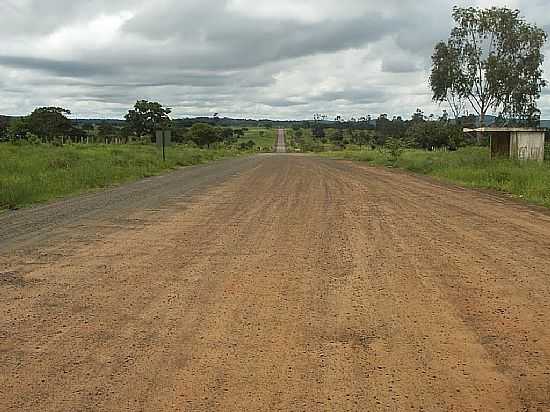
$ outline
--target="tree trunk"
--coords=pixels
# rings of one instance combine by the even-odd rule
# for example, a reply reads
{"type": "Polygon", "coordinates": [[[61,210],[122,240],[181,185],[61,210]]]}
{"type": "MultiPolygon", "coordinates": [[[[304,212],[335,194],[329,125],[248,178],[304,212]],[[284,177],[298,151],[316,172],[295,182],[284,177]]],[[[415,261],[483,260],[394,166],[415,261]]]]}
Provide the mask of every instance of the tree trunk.
{"type": "MultiPolygon", "coordinates": [[[[481,128],[485,127],[485,121],[486,111],[482,109],[481,113],[480,114],[480,122],[479,127],[481,128]]],[[[476,139],[478,147],[480,144],[481,146],[482,136],[483,138],[483,133],[478,131],[477,133],[476,131],[476,139]]]]}

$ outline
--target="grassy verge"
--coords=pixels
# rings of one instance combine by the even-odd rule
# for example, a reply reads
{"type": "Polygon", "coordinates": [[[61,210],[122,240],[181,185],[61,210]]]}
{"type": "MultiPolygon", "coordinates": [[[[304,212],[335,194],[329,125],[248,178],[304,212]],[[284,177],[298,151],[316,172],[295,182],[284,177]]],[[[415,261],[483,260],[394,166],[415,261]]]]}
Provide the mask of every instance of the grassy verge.
{"type": "Polygon", "coordinates": [[[397,161],[391,161],[385,152],[378,150],[360,150],[323,153],[323,156],[353,160],[366,161],[379,165],[392,166],[431,176],[467,187],[493,189],[511,194],[530,202],[550,207],[550,162],[539,164],[535,162],[519,162],[508,160],[490,160],[487,148],[468,147],[455,152],[428,152],[416,150],[405,151],[397,161]]]}
{"type": "Polygon", "coordinates": [[[9,144],[0,144],[0,209],[15,208],[93,189],[106,187],[118,183],[130,181],[158,174],[163,171],[181,166],[194,165],[226,157],[239,155],[237,151],[224,149],[206,150],[181,146],[167,148],[167,162],[163,162],[158,148],[154,146],[128,145],[113,146],[105,145],[74,145],[59,147],[48,145],[30,145],[20,146],[9,144]]]}
{"type": "Polygon", "coordinates": [[[238,139],[237,143],[245,143],[251,140],[255,142],[256,146],[261,148],[262,151],[272,151],[275,142],[277,130],[272,128],[273,129],[259,128],[249,128],[245,133],[243,137],[238,139]]]}

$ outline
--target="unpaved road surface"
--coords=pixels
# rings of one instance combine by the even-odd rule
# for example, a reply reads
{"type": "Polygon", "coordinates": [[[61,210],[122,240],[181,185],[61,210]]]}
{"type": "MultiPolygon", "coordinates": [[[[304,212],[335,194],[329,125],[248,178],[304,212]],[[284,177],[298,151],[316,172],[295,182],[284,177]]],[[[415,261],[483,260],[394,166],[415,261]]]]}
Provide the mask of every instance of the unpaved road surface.
{"type": "Polygon", "coordinates": [[[285,130],[283,129],[278,129],[277,132],[277,142],[275,148],[275,152],[278,153],[286,153],[287,151],[286,143],[285,138],[285,130]]]}
{"type": "MultiPolygon", "coordinates": [[[[4,235],[0,251],[0,411],[544,411],[550,410],[550,219],[544,212],[491,195],[438,184],[429,180],[360,164],[301,156],[269,155],[220,163],[142,182],[157,198],[146,199],[145,191],[132,202],[122,188],[113,190],[113,210],[98,194],[86,196],[88,209],[101,208],[95,214],[76,213],[74,219],[60,217],[48,227],[49,237],[33,223],[28,210],[0,217],[0,225],[9,226],[9,219],[27,216],[29,223],[25,231],[39,236],[4,235]],[[164,182],[173,195],[161,195],[154,182],[164,182]]],[[[70,202],[38,208],[38,217],[47,209],[70,208],[70,202]]]]}

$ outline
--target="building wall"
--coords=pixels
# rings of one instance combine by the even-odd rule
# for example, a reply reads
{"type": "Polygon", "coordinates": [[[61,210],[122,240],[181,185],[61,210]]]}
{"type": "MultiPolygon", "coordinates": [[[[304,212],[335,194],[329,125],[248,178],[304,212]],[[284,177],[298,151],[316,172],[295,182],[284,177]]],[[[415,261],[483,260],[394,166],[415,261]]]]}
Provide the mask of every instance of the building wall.
{"type": "Polygon", "coordinates": [[[511,134],[510,155],[512,159],[525,160],[529,160],[544,161],[544,147],[545,137],[544,132],[512,132],[511,134]]]}

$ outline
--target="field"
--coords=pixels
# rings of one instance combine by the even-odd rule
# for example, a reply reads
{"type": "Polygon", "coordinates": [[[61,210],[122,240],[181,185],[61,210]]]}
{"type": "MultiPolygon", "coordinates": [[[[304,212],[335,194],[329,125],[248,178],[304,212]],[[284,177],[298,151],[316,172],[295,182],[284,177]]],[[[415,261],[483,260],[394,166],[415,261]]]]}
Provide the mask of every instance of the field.
{"type": "Polygon", "coordinates": [[[271,128],[272,129],[264,128],[249,128],[245,133],[244,137],[240,138],[237,143],[245,143],[251,140],[255,142],[256,146],[261,148],[263,152],[264,151],[271,151],[274,145],[276,137],[276,133],[277,129],[271,128]]]}
{"type": "Polygon", "coordinates": [[[550,161],[540,164],[533,162],[524,163],[510,160],[489,160],[488,148],[470,147],[453,152],[429,152],[417,150],[409,150],[404,152],[397,161],[390,160],[386,152],[379,150],[353,150],[323,153],[323,156],[362,161],[367,161],[373,164],[397,167],[442,179],[459,184],[466,187],[492,189],[508,193],[522,199],[538,204],[550,207],[550,161]]]}
{"type": "Polygon", "coordinates": [[[167,161],[163,163],[159,149],[154,146],[136,145],[71,145],[60,147],[49,145],[22,145],[0,144],[0,209],[15,208],[93,189],[105,187],[114,184],[138,179],[156,174],[168,169],[202,163],[239,154],[235,151],[225,149],[207,150],[178,146],[167,148],[167,161]]]}

